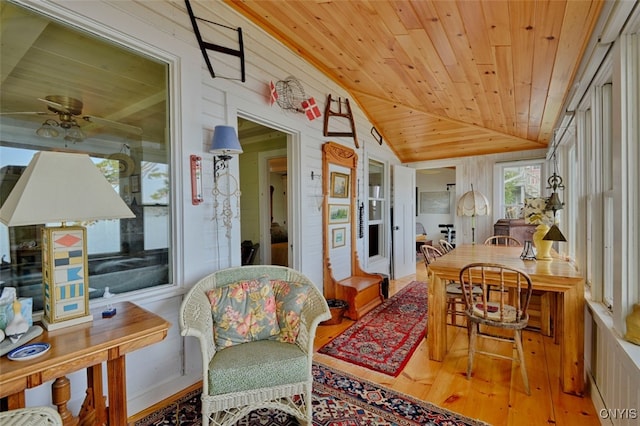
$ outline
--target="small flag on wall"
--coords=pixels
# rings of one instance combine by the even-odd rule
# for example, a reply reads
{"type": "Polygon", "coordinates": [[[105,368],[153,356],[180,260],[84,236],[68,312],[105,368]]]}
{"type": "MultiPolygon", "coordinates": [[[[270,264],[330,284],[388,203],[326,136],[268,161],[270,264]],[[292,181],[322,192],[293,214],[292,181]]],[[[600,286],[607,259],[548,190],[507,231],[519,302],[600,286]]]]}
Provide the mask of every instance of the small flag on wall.
{"type": "Polygon", "coordinates": [[[270,81],[270,104],[272,105],[277,101],[278,97],[278,95],[275,84],[274,85],[273,81],[270,81]]]}
{"type": "Polygon", "coordinates": [[[301,102],[301,105],[305,112],[308,119],[311,121],[321,116],[320,110],[316,103],[315,99],[313,97],[301,102]]]}

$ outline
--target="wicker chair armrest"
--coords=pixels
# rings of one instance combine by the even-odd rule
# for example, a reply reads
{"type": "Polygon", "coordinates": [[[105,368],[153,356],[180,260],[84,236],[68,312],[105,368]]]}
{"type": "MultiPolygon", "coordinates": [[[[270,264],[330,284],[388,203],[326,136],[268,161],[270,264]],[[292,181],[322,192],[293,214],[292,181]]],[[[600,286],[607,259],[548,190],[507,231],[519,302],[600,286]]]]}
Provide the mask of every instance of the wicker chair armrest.
{"type": "Polygon", "coordinates": [[[313,353],[313,339],[309,336],[315,336],[316,329],[320,322],[331,318],[330,311],[326,300],[319,292],[313,283],[309,282],[310,287],[308,297],[301,312],[300,327],[300,331],[298,336],[296,342],[306,353],[313,353]]]}
{"type": "Polygon", "coordinates": [[[215,354],[216,350],[213,333],[213,320],[210,303],[206,294],[207,290],[213,288],[215,280],[211,275],[196,283],[186,295],[182,302],[179,315],[180,328],[182,336],[192,336],[197,338],[200,344],[200,348],[202,353],[203,371],[207,371],[209,362],[215,354]]]}

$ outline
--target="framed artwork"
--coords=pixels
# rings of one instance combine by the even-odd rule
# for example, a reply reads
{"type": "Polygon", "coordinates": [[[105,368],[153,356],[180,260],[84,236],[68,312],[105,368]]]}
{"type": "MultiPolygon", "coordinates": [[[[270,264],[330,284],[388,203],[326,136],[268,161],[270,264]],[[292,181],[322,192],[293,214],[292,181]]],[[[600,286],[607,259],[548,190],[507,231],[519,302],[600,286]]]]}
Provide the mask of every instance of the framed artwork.
{"type": "Polygon", "coordinates": [[[329,206],[329,224],[338,223],[346,223],[350,221],[349,212],[350,214],[350,205],[346,204],[343,205],[331,204],[329,206]]]}
{"type": "Polygon", "coordinates": [[[342,227],[340,228],[334,228],[332,231],[332,248],[335,248],[340,247],[345,245],[345,238],[346,228],[342,227]]]}
{"type": "Polygon", "coordinates": [[[420,213],[425,214],[450,214],[450,191],[439,191],[437,192],[420,192],[420,213]]]}
{"type": "Polygon", "coordinates": [[[330,196],[337,198],[347,198],[349,194],[349,175],[347,174],[336,172],[331,172],[330,191],[330,196]]]}

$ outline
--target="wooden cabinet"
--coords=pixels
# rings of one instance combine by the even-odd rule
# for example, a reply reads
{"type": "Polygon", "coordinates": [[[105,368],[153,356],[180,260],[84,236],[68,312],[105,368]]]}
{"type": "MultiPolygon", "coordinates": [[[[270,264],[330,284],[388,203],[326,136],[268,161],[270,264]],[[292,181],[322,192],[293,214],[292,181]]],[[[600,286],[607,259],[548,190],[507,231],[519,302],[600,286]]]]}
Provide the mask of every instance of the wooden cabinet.
{"type": "Polygon", "coordinates": [[[531,242],[537,225],[531,224],[527,224],[524,219],[499,219],[494,225],[494,235],[504,235],[514,237],[523,245],[525,241],[530,240],[531,242]]]}

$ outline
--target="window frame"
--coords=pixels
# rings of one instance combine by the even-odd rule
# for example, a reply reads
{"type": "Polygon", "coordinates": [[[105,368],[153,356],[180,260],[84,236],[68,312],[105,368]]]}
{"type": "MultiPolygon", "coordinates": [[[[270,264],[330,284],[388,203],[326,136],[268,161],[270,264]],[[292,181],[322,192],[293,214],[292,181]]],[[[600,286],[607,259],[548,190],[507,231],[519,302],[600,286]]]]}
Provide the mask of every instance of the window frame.
{"type": "Polygon", "coordinates": [[[525,159],[513,161],[497,162],[494,165],[494,173],[493,177],[494,189],[494,194],[493,217],[494,223],[503,218],[504,214],[503,214],[505,205],[504,194],[504,168],[513,167],[541,164],[540,183],[540,188],[541,194],[546,194],[547,191],[546,186],[548,170],[547,160],[543,157],[539,158],[525,159]]]}
{"type": "MultiPolygon", "coordinates": [[[[168,200],[168,215],[169,228],[167,238],[169,246],[167,250],[168,282],[138,290],[134,289],[123,294],[123,300],[152,300],[171,296],[184,291],[182,283],[185,267],[178,259],[183,250],[182,238],[183,230],[177,226],[181,221],[182,214],[177,202],[182,199],[180,181],[181,169],[179,159],[182,155],[180,140],[191,139],[196,133],[181,126],[178,119],[182,110],[192,109],[178,93],[198,95],[198,84],[186,81],[183,77],[186,67],[191,72],[200,69],[189,62],[187,66],[182,66],[186,58],[199,58],[199,55],[189,53],[176,55],[168,52],[176,42],[166,37],[169,46],[161,49],[143,41],[150,38],[142,29],[128,31],[126,22],[111,26],[101,23],[98,17],[106,11],[111,11],[113,7],[108,5],[86,6],[79,5],[79,11],[72,10],[56,4],[45,4],[29,0],[15,0],[14,4],[73,30],[88,34],[105,42],[111,43],[140,55],[156,60],[166,66],[166,92],[167,96],[166,121],[168,128],[166,135],[167,147],[166,151],[170,194],[168,200]],[[149,299],[150,291],[155,295],[149,299]]],[[[101,305],[105,302],[92,298],[91,304],[101,305]]],[[[33,148],[49,147],[46,143],[33,148]]],[[[39,313],[35,313],[34,320],[39,319],[39,313]]]]}
{"type": "Polygon", "coordinates": [[[389,180],[388,165],[385,161],[369,156],[366,163],[366,200],[365,213],[362,220],[365,220],[364,228],[365,228],[364,234],[366,251],[366,256],[369,264],[388,257],[388,235],[386,231],[388,227],[389,195],[389,180]],[[371,174],[372,162],[381,168],[381,180],[380,185],[383,197],[373,197],[370,189],[372,184],[371,174]],[[378,245],[380,252],[372,256],[370,253],[370,229],[372,225],[379,226],[378,231],[379,240],[378,245]],[[370,203],[373,201],[380,203],[380,219],[372,219],[370,216],[370,203]]]}

